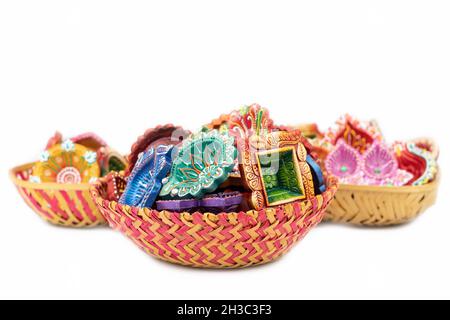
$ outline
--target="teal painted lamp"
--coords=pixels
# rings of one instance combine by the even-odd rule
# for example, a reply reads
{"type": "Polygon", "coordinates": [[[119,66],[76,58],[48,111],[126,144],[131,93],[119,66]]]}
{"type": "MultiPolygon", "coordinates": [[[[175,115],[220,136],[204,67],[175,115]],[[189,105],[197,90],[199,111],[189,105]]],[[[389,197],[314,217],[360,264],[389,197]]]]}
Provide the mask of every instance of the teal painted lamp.
{"type": "Polygon", "coordinates": [[[164,198],[202,198],[205,194],[213,192],[227,179],[235,164],[237,157],[237,151],[234,145],[234,138],[225,132],[220,133],[217,129],[207,132],[200,132],[191,136],[183,142],[175,159],[169,176],[163,180],[163,187],[159,195],[164,198]]]}

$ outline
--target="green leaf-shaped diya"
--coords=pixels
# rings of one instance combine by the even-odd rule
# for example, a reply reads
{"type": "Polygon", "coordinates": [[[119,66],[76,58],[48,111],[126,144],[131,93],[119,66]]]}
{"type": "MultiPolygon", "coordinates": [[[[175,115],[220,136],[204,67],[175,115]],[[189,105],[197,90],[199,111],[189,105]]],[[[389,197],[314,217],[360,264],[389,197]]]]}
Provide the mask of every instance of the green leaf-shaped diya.
{"type": "Polygon", "coordinates": [[[219,133],[216,129],[208,132],[201,132],[194,135],[183,142],[175,159],[169,177],[163,180],[163,187],[160,193],[161,197],[176,197],[180,198],[191,197],[200,198],[207,193],[213,192],[222,183],[227,179],[229,174],[232,170],[237,156],[237,151],[234,145],[234,138],[227,133],[219,133]]]}

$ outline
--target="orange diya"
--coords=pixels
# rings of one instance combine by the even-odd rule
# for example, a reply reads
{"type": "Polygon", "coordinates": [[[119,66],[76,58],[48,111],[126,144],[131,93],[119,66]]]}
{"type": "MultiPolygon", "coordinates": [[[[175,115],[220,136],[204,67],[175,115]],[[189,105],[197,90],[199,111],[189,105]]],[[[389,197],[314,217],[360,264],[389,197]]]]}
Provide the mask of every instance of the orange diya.
{"type": "Polygon", "coordinates": [[[67,140],[62,143],[54,145],[49,149],[42,152],[40,157],[40,161],[34,165],[30,179],[33,182],[50,182],[76,184],[77,183],[87,183],[100,176],[100,168],[97,162],[97,153],[81,145],[73,143],[71,140],[67,140]]]}

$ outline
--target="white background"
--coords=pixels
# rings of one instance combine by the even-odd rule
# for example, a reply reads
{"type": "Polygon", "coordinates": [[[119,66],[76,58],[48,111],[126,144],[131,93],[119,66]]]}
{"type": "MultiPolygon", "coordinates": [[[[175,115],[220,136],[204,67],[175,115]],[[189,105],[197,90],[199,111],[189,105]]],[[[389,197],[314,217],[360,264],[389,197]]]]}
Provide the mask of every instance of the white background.
{"type": "Polygon", "coordinates": [[[0,97],[1,123],[0,298],[174,298],[178,299],[255,298],[279,299],[321,298],[450,298],[450,223],[447,170],[449,145],[450,67],[450,3],[446,1],[195,1],[16,1],[0,1],[0,97]],[[437,204],[412,223],[398,227],[375,229],[326,224],[316,228],[285,257],[270,265],[235,271],[190,269],[161,262],[148,256],[122,235],[105,227],[86,230],[74,230],[52,226],[44,222],[26,206],[7,177],[8,168],[35,159],[51,134],[58,129],[68,136],[90,130],[95,131],[121,152],[127,152],[137,136],[154,125],[172,122],[193,129],[221,114],[254,101],[269,109],[275,122],[287,124],[316,121],[325,128],[347,111],[363,119],[377,118],[389,140],[413,138],[424,135],[434,137],[440,144],[443,175],[437,204]]]}

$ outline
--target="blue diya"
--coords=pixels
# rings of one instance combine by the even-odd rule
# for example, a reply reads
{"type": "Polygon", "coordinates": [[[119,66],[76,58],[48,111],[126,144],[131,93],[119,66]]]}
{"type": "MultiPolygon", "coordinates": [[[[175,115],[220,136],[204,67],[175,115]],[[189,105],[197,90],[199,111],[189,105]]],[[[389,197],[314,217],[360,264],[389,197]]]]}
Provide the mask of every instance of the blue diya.
{"type": "Polygon", "coordinates": [[[132,206],[141,207],[152,207],[162,187],[162,180],[166,177],[170,170],[172,165],[172,152],[174,148],[173,146],[160,145],[155,148],[152,148],[140,154],[136,164],[128,178],[128,182],[124,192],[120,198],[119,203],[132,206]]]}
{"type": "Polygon", "coordinates": [[[323,173],[320,167],[314,159],[308,154],[306,158],[306,162],[307,162],[310,168],[313,178],[314,187],[316,195],[325,192],[326,188],[326,186],[324,180],[323,173]]]}

